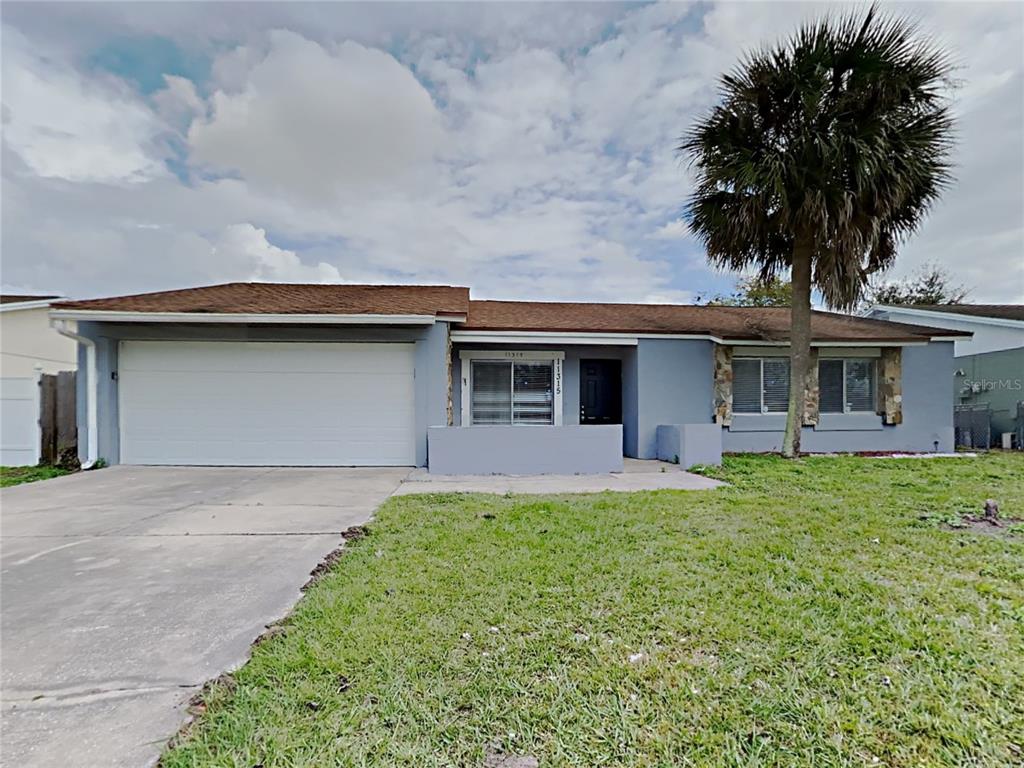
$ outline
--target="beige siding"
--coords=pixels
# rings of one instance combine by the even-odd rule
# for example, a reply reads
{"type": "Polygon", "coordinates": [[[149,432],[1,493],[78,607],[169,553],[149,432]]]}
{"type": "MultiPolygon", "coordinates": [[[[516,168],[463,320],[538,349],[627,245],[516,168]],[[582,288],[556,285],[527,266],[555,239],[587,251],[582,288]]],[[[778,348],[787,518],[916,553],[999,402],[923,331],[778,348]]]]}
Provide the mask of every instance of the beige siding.
{"type": "Polygon", "coordinates": [[[43,373],[54,373],[67,370],[75,370],[77,366],[76,343],[53,330],[49,324],[48,307],[35,308],[0,312],[0,370],[4,377],[27,377],[35,375],[36,365],[40,366],[43,373]]]}

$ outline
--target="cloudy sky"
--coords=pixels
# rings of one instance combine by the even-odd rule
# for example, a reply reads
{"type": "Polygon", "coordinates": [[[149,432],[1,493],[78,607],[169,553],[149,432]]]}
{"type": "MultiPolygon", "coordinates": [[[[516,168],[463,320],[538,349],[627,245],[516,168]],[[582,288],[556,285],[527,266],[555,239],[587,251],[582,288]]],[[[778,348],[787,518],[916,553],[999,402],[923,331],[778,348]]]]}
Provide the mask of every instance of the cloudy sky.
{"type": "MultiPolygon", "coordinates": [[[[729,289],[733,278],[710,270],[679,216],[690,186],[686,170],[674,153],[676,139],[715,99],[715,80],[747,48],[775,40],[827,6],[785,3],[617,4],[241,4],[17,4],[2,4],[2,282],[5,290],[53,291],[84,297],[238,280],[455,283],[472,286],[476,297],[680,301],[729,289]]],[[[904,246],[896,277],[932,260],[949,268],[978,301],[1024,301],[1024,4],[943,3],[899,6],[953,51],[960,64],[958,180],[918,235],[904,246]]]]}

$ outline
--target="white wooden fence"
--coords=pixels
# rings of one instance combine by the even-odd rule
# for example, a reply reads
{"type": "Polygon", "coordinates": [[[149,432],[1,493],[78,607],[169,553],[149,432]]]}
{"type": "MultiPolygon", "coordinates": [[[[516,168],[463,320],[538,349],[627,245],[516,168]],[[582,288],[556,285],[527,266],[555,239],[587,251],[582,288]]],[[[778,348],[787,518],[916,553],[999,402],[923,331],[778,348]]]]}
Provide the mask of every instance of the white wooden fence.
{"type": "Polygon", "coordinates": [[[40,390],[38,377],[0,377],[0,465],[7,466],[37,465],[40,458],[41,437],[39,420],[40,410],[40,390]]]}

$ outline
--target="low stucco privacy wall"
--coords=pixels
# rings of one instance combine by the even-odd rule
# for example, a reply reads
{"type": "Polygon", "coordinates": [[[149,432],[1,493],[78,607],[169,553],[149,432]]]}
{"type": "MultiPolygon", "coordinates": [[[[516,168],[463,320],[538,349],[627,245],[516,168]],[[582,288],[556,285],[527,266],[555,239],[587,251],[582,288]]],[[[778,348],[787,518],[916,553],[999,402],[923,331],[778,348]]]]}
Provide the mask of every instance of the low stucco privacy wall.
{"type": "Polygon", "coordinates": [[[621,425],[561,426],[500,426],[450,427],[432,427],[428,430],[429,470],[431,474],[463,475],[508,474],[514,475],[557,474],[563,475],[619,472],[623,470],[621,425]]]}
{"type": "MultiPolygon", "coordinates": [[[[427,457],[427,426],[447,423],[448,382],[446,357],[448,353],[447,325],[440,323],[424,327],[312,326],[286,326],[155,323],[143,324],[100,322],[79,322],[78,332],[96,342],[98,413],[98,456],[113,465],[120,462],[117,370],[119,344],[123,341],[243,341],[266,342],[350,342],[382,343],[395,342],[414,343],[416,461],[419,466],[425,465],[427,457]]],[[[85,347],[79,346],[78,422],[80,454],[86,444],[88,431],[85,402],[86,383],[85,347]]]]}
{"type": "Polygon", "coordinates": [[[685,469],[696,465],[715,466],[721,464],[722,454],[722,430],[717,424],[685,424],[683,425],[662,425],[657,428],[658,459],[678,464],[685,469]]]}

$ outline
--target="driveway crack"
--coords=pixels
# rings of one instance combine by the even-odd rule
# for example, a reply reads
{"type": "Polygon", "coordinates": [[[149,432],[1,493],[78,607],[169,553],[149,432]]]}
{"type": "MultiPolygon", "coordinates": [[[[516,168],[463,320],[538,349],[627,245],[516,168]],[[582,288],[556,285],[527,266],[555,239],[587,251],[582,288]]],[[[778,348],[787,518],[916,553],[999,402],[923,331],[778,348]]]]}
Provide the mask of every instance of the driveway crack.
{"type": "Polygon", "coordinates": [[[77,691],[40,693],[30,696],[4,695],[4,710],[24,709],[33,707],[68,706],[97,701],[127,697],[143,694],[179,690],[183,692],[195,691],[201,688],[201,684],[185,683],[172,684],[140,685],[131,686],[123,685],[108,687],[98,687],[77,691]]]}

